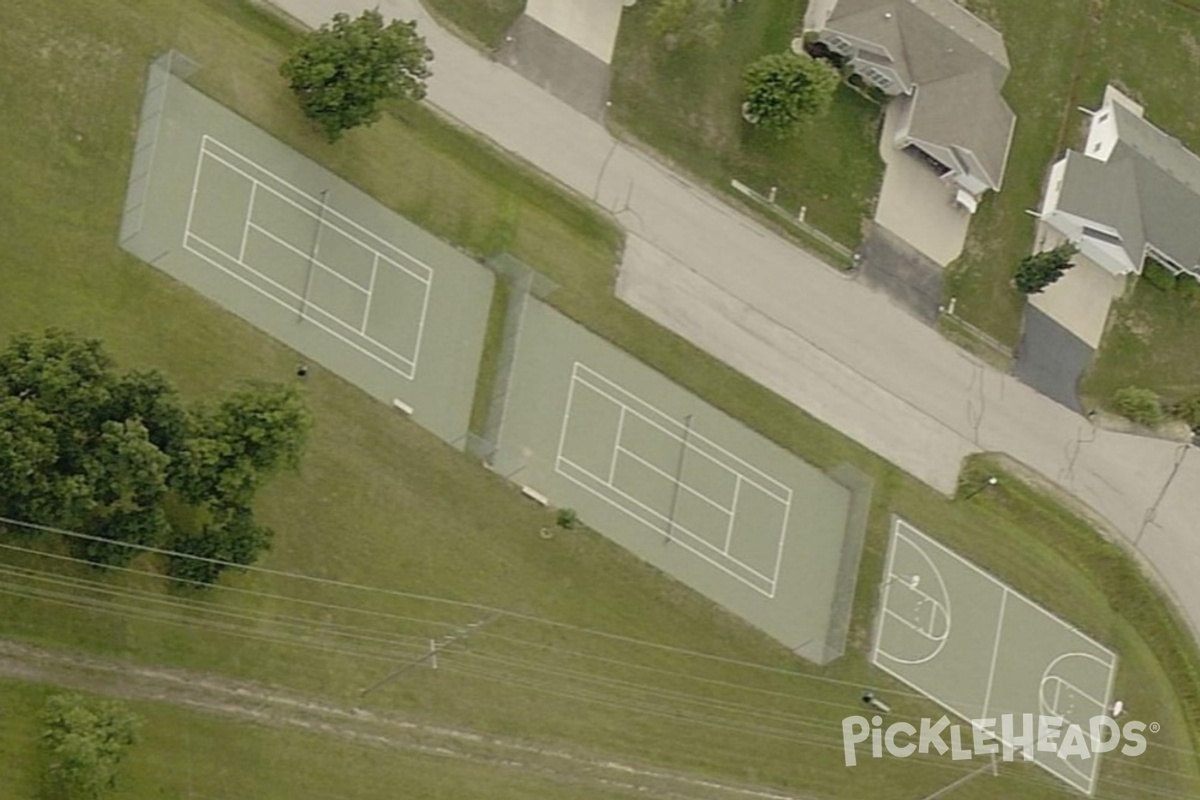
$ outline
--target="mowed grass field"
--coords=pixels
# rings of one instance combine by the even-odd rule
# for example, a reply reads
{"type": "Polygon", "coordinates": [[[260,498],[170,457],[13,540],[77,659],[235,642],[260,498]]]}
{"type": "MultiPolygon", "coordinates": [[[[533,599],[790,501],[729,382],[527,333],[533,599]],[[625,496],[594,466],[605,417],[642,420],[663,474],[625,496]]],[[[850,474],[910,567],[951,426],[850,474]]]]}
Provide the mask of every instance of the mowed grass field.
{"type": "MultiPolygon", "coordinates": [[[[394,711],[419,720],[818,797],[926,796],[976,768],[946,759],[878,760],[848,771],[842,764],[840,720],[858,711],[861,686],[876,686],[908,718],[942,713],[867,667],[865,655],[891,513],[896,511],[1119,651],[1124,661],[1116,690],[1136,713],[1164,725],[1156,746],[1142,759],[1107,762],[1100,791],[1124,798],[1149,785],[1188,797],[1200,792],[1193,741],[1200,722],[1196,646],[1120,551],[1048,498],[1012,479],[968,502],[947,500],[616,302],[611,295],[613,241],[603,225],[589,236],[585,216],[572,222],[526,199],[543,191],[506,186],[514,174],[466,136],[447,132],[433,115],[410,110],[327,149],[297,115],[275,70],[293,35],[271,19],[237,2],[71,0],[57,7],[21,0],[0,9],[1,118],[0,185],[0,335],[57,324],[102,338],[124,366],[161,368],[193,399],[248,379],[291,380],[295,354],[118,249],[115,242],[145,68],[150,56],[173,44],[207,66],[195,80],[226,103],[470,252],[486,252],[495,238],[562,284],[553,300],[566,311],[782,445],[823,468],[850,461],[876,480],[849,655],[829,668],[806,666],[753,630],[588,531],[541,537],[553,515],[522,501],[510,485],[334,377],[315,369],[302,387],[318,423],[299,471],[275,479],[260,497],[259,514],[278,534],[262,572],[240,573],[210,592],[166,591],[155,576],[97,572],[27,549],[20,536],[4,535],[0,633],[55,646],[254,679],[341,702],[394,711]],[[485,620],[490,623],[439,657],[439,670],[414,669],[364,697],[361,691],[457,628],[485,620]],[[508,609],[498,619],[483,605],[508,609]]],[[[245,738],[258,761],[288,765],[309,744],[216,725],[199,728],[214,761],[235,767],[239,795],[271,797],[270,775],[223,751],[245,738]]],[[[971,798],[1068,798],[1069,793],[1030,765],[1014,764],[971,788],[971,798]]],[[[348,753],[332,762],[348,797],[391,796],[352,767],[364,757],[348,753]]],[[[406,765],[405,785],[436,786],[446,765],[416,760],[406,765]]],[[[501,797],[482,776],[442,789],[442,797],[501,797]]],[[[289,798],[328,798],[327,784],[297,781],[289,798]]],[[[178,753],[179,739],[167,713],[161,752],[178,753]]],[[[33,761],[6,778],[28,788],[33,761]]],[[[149,783],[132,797],[158,797],[149,783]]]]}
{"type": "Polygon", "coordinates": [[[686,47],[667,50],[647,25],[655,3],[641,2],[625,10],[613,58],[610,121],[679,166],[725,193],[731,193],[730,180],[737,179],[764,195],[777,186],[777,204],[793,216],[807,206],[806,221],[852,250],[861,239],[864,219],[870,216],[884,169],[876,147],[883,109],[842,86],[827,117],[803,123],[792,138],[780,140],[742,121],[742,68],[762,55],[786,51],[803,18],[804,0],[761,0],[730,5],[722,11],[720,43],[713,49],[686,47]]]}
{"type": "MultiPolygon", "coordinates": [[[[487,765],[380,744],[362,745],[345,736],[331,736],[280,725],[266,726],[205,714],[158,703],[128,702],[127,706],[141,718],[140,741],[128,750],[119,771],[117,787],[104,797],[119,800],[172,797],[176,798],[290,800],[300,797],[342,798],[395,797],[400,786],[407,798],[471,797],[482,786],[487,786],[487,796],[499,800],[523,800],[533,797],[554,797],[569,800],[609,800],[625,795],[558,780],[515,766],[487,765]]],[[[47,697],[58,692],[48,686],[0,680],[0,749],[6,767],[19,764],[26,769],[0,769],[0,796],[7,798],[35,798],[40,796],[39,776],[49,757],[37,744],[39,729],[36,717],[47,697]]]]}

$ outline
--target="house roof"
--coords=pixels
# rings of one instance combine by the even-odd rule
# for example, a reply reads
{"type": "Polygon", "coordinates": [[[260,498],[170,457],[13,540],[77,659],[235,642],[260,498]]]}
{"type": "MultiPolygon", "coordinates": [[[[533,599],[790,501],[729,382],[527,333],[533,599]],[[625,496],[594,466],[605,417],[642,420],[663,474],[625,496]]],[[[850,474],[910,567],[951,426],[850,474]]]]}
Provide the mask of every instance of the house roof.
{"type": "Polygon", "coordinates": [[[1200,159],[1177,140],[1115,102],[1111,107],[1117,127],[1118,141],[1105,162],[1069,151],[1058,209],[1113,227],[1120,232],[1123,246],[1135,264],[1140,263],[1147,243],[1182,266],[1194,270],[1200,266],[1200,159]]]}
{"type": "Polygon", "coordinates": [[[914,100],[915,104],[908,133],[911,139],[947,144],[953,149],[962,149],[974,155],[975,160],[959,157],[965,170],[996,190],[1000,187],[1016,116],[997,90],[990,76],[981,71],[973,71],[918,86],[914,100]],[[971,98],[969,111],[964,113],[963,98],[971,98]]]}
{"type": "MultiPolygon", "coordinates": [[[[994,189],[999,189],[1016,116],[999,93],[1010,67],[1001,34],[952,0],[838,0],[826,24],[826,29],[886,50],[891,65],[907,87],[916,84],[918,100],[913,110],[910,137],[973,154],[979,167],[970,170],[994,189]]],[[[960,159],[968,167],[970,159],[960,159]]]]}
{"type": "Polygon", "coordinates": [[[894,66],[906,80],[920,84],[979,69],[985,69],[996,74],[998,86],[1009,71],[1009,62],[1001,34],[952,0],[839,0],[826,23],[827,28],[887,49],[894,66]]]}

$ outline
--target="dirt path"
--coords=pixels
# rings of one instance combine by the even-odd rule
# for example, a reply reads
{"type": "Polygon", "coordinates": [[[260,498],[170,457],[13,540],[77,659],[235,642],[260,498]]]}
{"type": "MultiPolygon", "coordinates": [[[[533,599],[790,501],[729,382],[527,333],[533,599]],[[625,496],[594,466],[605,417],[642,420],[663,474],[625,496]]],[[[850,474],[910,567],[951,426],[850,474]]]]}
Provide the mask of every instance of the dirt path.
{"type": "Polygon", "coordinates": [[[279,688],[232,679],[213,674],[161,668],[151,668],[70,652],[49,650],[19,642],[0,640],[0,677],[100,694],[132,701],[158,702],[271,727],[300,729],[353,742],[361,746],[409,751],[439,758],[461,760],[534,774],[548,781],[580,785],[647,798],[703,800],[805,800],[802,796],[784,793],[763,787],[741,786],[634,764],[616,762],[600,755],[541,747],[525,742],[459,729],[410,722],[402,717],[298,695],[279,688]]]}

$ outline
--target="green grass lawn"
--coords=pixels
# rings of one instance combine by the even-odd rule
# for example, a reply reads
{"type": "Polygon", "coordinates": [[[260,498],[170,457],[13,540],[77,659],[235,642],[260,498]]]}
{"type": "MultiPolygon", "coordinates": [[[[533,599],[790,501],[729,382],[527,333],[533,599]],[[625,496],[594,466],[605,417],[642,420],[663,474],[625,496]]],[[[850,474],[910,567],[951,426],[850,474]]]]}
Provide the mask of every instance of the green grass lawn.
{"type": "Polygon", "coordinates": [[[1200,337],[1200,293],[1162,289],[1143,279],[1137,281],[1130,295],[1114,304],[1109,327],[1099,350],[1082,383],[1082,393],[1089,402],[1104,407],[1110,407],[1113,392],[1129,386],[1152,389],[1168,402],[1173,402],[1200,391],[1200,354],[1195,345],[1200,337]]]}
{"type": "Polygon", "coordinates": [[[482,49],[493,50],[500,46],[505,32],[524,10],[526,0],[422,0],[424,6],[441,23],[472,44],[482,49]]]}
{"type": "MultiPolygon", "coordinates": [[[[612,298],[614,235],[606,224],[538,189],[508,185],[520,175],[427,113],[409,108],[329,149],[296,114],[275,71],[291,34],[269,18],[233,0],[161,0],[134,8],[122,0],[66,0],[52,9],[32,0],[6,3],[1,27],[0,158],[0,336],[56,323],[103,339],[123,367],[158,367],[194,399],[249,378],[291,380],[296,356],[270,338],[116,248],[116,237],[146,64],[152,55],[173,44],[208,66],[196,79],[219,99],[472,253],[508,248],[561,284],[552,299],[559,307],[753,428],[822,468],[850,461],[876,481],[849,655],[829,668],[797,664],[783,648],[589,531],[541,538],[553,515],[521,500],[510,485],[333,376],[314,368],[302,389],[317,421],[302,467],[273,481],[261,494],[257,514],[278,533],[265,567],[370,587],[363,590],[262,573],[239,573],[209,593],[165,592],[157,578],[123,573],[104,575],[41,555],[4,552],[5,587],[39,586],[40,600],[0,594],[0,633],[66,647],[268,681],[343,702],[456,626],[487,613],[388,593],[397,590],[496,606],[577,626],[570,628],[505,616],[441,659],[439,670],[416,670],[370,695],[369,704],[420,719],[520,737],[540,745],[594,752],[817,796],[926,795],[964,774],[964,766],[941,760],[882,760],[853,773],[844,768],[839,742],[840,718],[858,711],[858,687],[877,685],[909,716],[942,713],[869,669],[864,657],[891,512],[900,513],[1122,652],[1118,691],[1163,724],[1162,743],[1188,749],[1200,728],[1200,656],[1157,597],[1119,552],[1050,500],[1013,480],[968,502],[949,501],[612,298]],[[653,647],[578,629],[606,631],[675,648],[653,647]]],[[[1105,779],[1155,783],[1186,796],[1200,792],[1194,755],[1163,748],[1137,762],[1110,762],[1105,779]]],[[[971,789],[980,798],[1069,796],[1028,765],[1014,765],[971,789]]],[[[255,759],[289,764],[291,743],[246,739],[255,759]]],[[[496,796],[473,779],[425,796],[496,796]]],[[[328,786],[315,781],[288,797],[328,798],[328,786]]],[[[213,739],[256,736],[213,729],[213,739]]]]}
{"type": "Polygon", "coordinates": [[[761,0],[733,5],[724,15],[721,44],[711,50],[681,48],[667,52],[646,25],[653,3],[643,2],[625,10],[613,59],[610,121],[674,162],[676,166],[729,193],[731,179],[739,180],[765,195],[773,185],[778,188],[777,203],[793,215],[806,205],[806,221],[851,249],[859,243],[864,219],[870,215],[884,169],[876,148],[882,109],[843,86],[828,117],[803,124],[794,138],[780,141],[744,123],[739,113],[742,96],[741,74],[744,66],[762,55],[786,50],[803,17],[804,0],[761,0]]]}

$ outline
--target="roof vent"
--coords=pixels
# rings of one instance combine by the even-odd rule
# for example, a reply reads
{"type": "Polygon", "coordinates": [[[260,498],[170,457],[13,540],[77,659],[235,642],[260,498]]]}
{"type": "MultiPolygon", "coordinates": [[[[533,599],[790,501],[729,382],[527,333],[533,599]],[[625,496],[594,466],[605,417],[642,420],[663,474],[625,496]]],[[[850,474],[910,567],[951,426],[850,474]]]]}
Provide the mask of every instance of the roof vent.
{"type": "Polygon", "coordinates": [[[890,11],[884,13],[884,18],[887,19],[891,19],[893,15],[890,11]]]}

